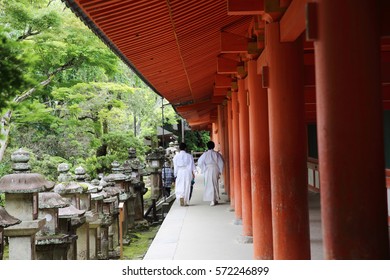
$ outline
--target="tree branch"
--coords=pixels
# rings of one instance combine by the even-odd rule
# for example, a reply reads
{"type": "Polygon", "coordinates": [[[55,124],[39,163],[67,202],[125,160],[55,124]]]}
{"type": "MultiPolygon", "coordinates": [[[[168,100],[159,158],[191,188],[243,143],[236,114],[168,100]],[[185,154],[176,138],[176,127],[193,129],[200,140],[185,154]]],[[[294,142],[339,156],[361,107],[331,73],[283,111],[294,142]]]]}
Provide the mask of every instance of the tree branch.
{"type": "Polygon", "coordinates": [[[41,31],[33,31],[31,25],[26,32],[22,35],[17,38],[17,41],[21,41],[27,39],[29,37],[37,35],[41,33],[41,31]]]}
{"type": "Polygon", "coordinates": [[[26,99],[34,93],[38,87],[39,86],[45,86],[49,84],[52,80],[55,75],[63,71],[73,67],[75,64],[75,58],[70,59],[68,62],[57,68],[55,70],[48,74],[48,78],[45,80],[41,82],[36,86],[28,90],[19,96],[15,97],[14,100],[15,103],[19,103],[25,100],[26,99]]]}

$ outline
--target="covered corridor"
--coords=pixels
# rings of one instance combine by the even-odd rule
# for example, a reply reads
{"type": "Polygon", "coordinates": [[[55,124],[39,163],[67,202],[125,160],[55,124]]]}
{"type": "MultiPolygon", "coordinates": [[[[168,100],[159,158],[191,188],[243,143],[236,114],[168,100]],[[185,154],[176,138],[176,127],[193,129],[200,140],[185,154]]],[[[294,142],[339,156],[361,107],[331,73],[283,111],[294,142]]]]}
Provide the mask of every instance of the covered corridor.
{"type": "MultiPolygon", "coordinates": [[[[242,235],[242,225],[237,224],[227,196],[224,192],[223,185],[220,189],[221,197],[220,203],[214,207],[210,207],[209,203],[202,201],[203,189],[203,175],[197,173],[193,196],[190,207],[180,207],[177,201],[173,204],[144,258],[144,260],[253,260],[253,243],[249,242],[246,243],[242,235]]],[[[323,256],[319,194],[309,190],[310,244],[311,242],[311,259],[316,260],[322,260],[323,256]]]]}
{"type": "MultiPolygon", "coordinates": [[[[193,129],[208,129],[226,161],[225,184],[231,207],[234,211],[234,219],[242,222],[241,235],[253,239],[253,259],[313,259],[308,197],[308,188],[320,192],[323,259],[389,259],[390,139],[390,2],[385,0],[340,1],[336,0],[146,0],[103,1],[63,0],[103,41],[157,93],[166,98],[193,129]]],[[[198,209],[189,207],[188,214],[198,209]]]]}

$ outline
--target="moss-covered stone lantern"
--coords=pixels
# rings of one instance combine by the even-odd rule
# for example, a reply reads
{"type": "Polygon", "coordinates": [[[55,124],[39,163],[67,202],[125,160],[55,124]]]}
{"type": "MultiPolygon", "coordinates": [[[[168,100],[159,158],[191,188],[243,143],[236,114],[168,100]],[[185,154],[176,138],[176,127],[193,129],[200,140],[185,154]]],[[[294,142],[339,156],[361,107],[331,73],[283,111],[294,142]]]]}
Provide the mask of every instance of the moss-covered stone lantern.
{"type": "Polygon", "coordinates": [[[21,220],[18,219],[10,215],[9,214],[5,209],[4,207],[0,206],[0,260],[4,259],[3,258],[4,248],[4,228],[15,225],[21,223],[21,220]]]}
{"type": "Polygon", "coordinates": [[[30,153],[20,148],[11,155],[13,174],[4,175],[0,180],[0,192],[5,193],[6,209],[9,214],[21,220],[21,223],[5,229],[5,235],[9,237],[9,258],[17,260],[27,260],[36,259],[35,240],[35,234],[45,225],[46,219],[38,219],[38,206],[39,202],[38,195],[39,192],[46,191],[52,188],[54,183],[46,180],[41,174],[35,173],[31,173],[29,163],[30,153]]]}

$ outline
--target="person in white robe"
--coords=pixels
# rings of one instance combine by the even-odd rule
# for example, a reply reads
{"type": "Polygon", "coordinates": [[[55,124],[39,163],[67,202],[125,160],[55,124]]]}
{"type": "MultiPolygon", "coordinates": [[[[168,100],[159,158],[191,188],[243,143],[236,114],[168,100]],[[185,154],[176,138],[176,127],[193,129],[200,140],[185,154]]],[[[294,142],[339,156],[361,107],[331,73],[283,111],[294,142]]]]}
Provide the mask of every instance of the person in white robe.
{"type": "Polygon", "coordinates": [[[203,197],[203,201],[210,201],[210,206],[214,206],[214,205],[218,204],[218,200],[220,199],[218,182],[219,178],[223,171],[224,161],[222,155],[218,152],[214,151],[215,145],[213,141],[209,141],[207,144],[208,150],[202,154],[198,160],[198,166],[204,175],[204,183],[205,187],[203,197]]]}
{"type": "Polygon", "coordinates": [[[195,166],[193,156],[185,151],[186,147],[186,143],[181,143],[179,147],[180,151],[175,155],[173,159],[174,169],[174,176],[176,177],[175,184],[175,192],[176,198],[178,198],[181,206],[189,206],[190,194],[191,182],[194,177],[195,171],[195,166]]]}

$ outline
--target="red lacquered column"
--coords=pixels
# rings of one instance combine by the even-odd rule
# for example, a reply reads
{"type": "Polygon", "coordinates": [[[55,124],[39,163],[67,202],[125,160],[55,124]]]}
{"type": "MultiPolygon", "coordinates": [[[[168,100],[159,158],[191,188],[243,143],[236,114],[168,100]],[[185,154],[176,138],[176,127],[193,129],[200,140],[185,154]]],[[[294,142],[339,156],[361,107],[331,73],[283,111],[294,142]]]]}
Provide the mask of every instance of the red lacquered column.
{"type": "Polygon", "coordinates": [[[304,101],[303,64],[303,46],[301,38],[291,43],[280,43],[279,36],[279,23],[266,24],[266,46],[269,69],[269,78],[268,99],[269,111],[270,145],[271,182],[272,202],[273,230],[274,259],[310,259],[310,248],[307,187],[307,149],[304,101]]]}
{"type": "Polygon", "coordinates": [[[249,118],[250,150],[251,179],[252,191],[252,211],[253,235],[254,259],[273,259],[272,217],[271,204],[270,166],[269,137],[268,112],[268,104],[267,89],[262,88],[261,75],[257,75],[257,64],[255,60],[250,60],[248,63],[248,75],[249,107],[249,118]]]}
{"type": "Polygon", "coordinates": [[[233,161],[234,183],[234,200],[235,200],[234,204],[236,223],[241,223],[242,217],[242,206],[241,183],[240,160],[240,141],[239,137],[240,129],[239,131],[238,98],[238,92],[232,92],[232,108],[233,124],[232,128],[233,144],[233,161]]]}
{"type": "Polygon", "coordinates": [[[230,191],[229,195],[230,199],[230,204],[231,210],[234,210],[235,206],[235,201],[234,188],[235,184],[234,179],[234,167],[233,163],[234,159],[233,154],[234,154],[233,149],[233,129],[232,108],[232,98],[228,101],[227,108],[227,120],[228,126],[229,156],[228,161],[229,159],[229,172],[230,186],[229,191],[230,191]]]}
{"type": "Polygon", "coordinates": [[[389,250],[385,178],[382,111],[380,71],[380,27],[378,2],[369,0],[355,1],[345,1],[327,0],[318,2],[318,40],[314,41],[316,70],[318,136],[321,200],[324,247],[326,259],[389,259],[389,250]],[[334,18],[340,18],[339,22],[335,24],[334,18]]]}
{"type": "Polygon", "coordinates": [[[242,197],[242,216],[243,232],[244,242],[251,242],[252,238],[248,239],[248,237],[252,237],[252,212],[251,189],[250,166],[250,154],[249,131],[249,118],[247,92],[245,88],[245,79],[238,79],[238,86],[239,118],[239,130],[240,152],[241,193],[242,197]]]}

